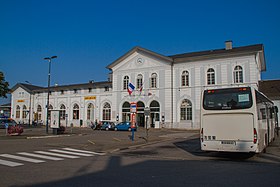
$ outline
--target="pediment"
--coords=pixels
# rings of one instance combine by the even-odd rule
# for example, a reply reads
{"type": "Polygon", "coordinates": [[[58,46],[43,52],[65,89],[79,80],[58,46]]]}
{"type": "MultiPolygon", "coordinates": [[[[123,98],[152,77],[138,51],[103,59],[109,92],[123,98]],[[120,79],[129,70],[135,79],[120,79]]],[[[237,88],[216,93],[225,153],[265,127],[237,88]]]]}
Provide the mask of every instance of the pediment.
{"type": "Polygon", "coordinates": [[[114,71],[112,72],[121,71],[126,71],[138,69],[142,69],[159,67],[166,66],[170,66],[171,62],[170,64],[171,60],[170,61],[169,57],[162,56],[154,53],[150,53],[145,51],[139,50],[135,50],[132,52],[128,54],[130,55],[125,55],[124,54],[125,58],[121,58],[121,60],[118,60],[118,62],[114,64],[115,65],[110,68],[114,71]]]}

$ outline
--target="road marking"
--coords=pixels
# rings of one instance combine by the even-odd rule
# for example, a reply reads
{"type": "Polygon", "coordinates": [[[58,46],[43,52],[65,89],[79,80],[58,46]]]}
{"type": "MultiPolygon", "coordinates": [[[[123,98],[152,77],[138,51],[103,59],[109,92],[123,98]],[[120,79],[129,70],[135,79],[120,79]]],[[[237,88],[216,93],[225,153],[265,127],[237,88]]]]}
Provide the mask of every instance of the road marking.
{"type": "Polygon", "coordinates": [[[64,160],[63,158],[54,157],[43,155],[36,154],[32,153],[20,152],[21,153],[16,153],[18,154],[28,156],[40,158],[45,159],[51,160],[55,161],[64,160]]]}
{"type": "Polygon", "coordinates": [[[74,151],[79,152],[92,154],[99,155],[105,155],[105,153],[101,153],[89,151],[81,150],[70,148],[62,148],[65,150],[74,151]]]}
{"type": "Polygon", "coordinates": [[[24,164],[19,163],[15,162],[14,162],[3,160],[0,159],[0,165],[3,165],[12,167],[24,165],[24,164]]]}
{"type": "Polygon", "coordinates": [[[33,151],[36,153],[44,154],[48,155],[61,157],[68,158],[79,158],[81,157],[68,155],[63,154],[53,153],[53,152],[39,151],[33,151]]]}
{"type": "Polygon", "coordinates": [[[8,158],[17,159],[18,160],[30,162],[35,163],[41,163],[46,161],[35,159],[33,159],[25,157],[18,156],[9,154],[1,154],[0,156],[8,158]]]}
{"type": "Polygon", "coordinates": [[[69,154],[81,156],[89,156],[87,157],[91,156],[95,156],[93,154],[89,154],[74,152],[66,151],[54,149],[53,149],[49,150],[49,151],[61,153],[69,154]]]}

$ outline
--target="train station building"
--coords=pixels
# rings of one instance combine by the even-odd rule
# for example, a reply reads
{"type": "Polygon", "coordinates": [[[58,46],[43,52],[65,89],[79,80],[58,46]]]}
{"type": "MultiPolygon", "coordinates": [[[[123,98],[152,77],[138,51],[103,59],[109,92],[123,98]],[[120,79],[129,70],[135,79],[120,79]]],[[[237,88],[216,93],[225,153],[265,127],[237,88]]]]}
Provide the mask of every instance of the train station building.
{"type": "MultiPolygon", "coordinates": [[[[203,89],[243,86],[252,86],[258,89],[261,78],[261,72],[266,70],[266,64],[264,56],[264,48],[262,44],[234,47],[231,41],[226,41],[224,49],[219,49],[179,54],[166,56],[150,50],[140,47],[135,47],[123,55],[107,66],[109,73],[108,80],[101,82],[90,81],[86,83],[66,85],[58,85],[50,87],[49,110],[59,110],[60,115],[61,125],[70,126],[70,125],[87,127],[91,122],[98,121],[130,121],[130,113],[131,103],[137,103],[136,121],[139,126],[143,126],[147,123],[144,111],[147,107],[150,111],[148,118],[148,122],[151,127],[158,128],[195,129],[200,129],[200,116],[201,96],[203,89]]],[[[23,123],[28,123],[36,121],[46,124],[47,114],[46,104],[47,102],[48,88],[36,86],[28,84],[18,83],[12,88],[11,117],[17,121],[23,123]]]]}

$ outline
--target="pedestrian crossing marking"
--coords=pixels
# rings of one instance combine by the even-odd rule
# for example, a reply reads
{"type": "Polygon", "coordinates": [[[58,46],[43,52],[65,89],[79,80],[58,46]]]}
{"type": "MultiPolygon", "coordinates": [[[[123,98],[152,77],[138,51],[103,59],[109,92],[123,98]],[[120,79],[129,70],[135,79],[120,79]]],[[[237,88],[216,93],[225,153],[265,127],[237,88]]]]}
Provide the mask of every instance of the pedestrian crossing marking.
{"type": "Polygon", "coordinates": [[[35,159],[33,159],[25,157],[19,156],[8,154],[1,154],[0,156],[3,157],[15,159],[24,161],[28,162],[37,163],[41,163],[46,161],[35,159]]]}
{"type": "Polygon", "coordinates": [[[54,157],[43,155],[31,153],[23,152],[19,152],[21,153],[16,153],[18,154],[28,156],[39,158],[50,160],[51,160],[55,161],[64,160],[63,158],[54,157]]]}
{"type": "MultiPolygon", "coordinates": [[[[84,156],[86,157],[98,155],[105,155],[105,153],[101,153],[90,151],[76,149],[70,148],[61,148],[61,150],[59,149],[51,149],[47,151],[35,151],[32,153],[24,152],[20,152],[13,154],[0,154],[0,157],[4,157],[9,159],[13,159],[27,162],[36,163],[42,163],[47,161],[41,160],[42,159],[55,161],[64,160],[64,158],[68,158],[72,159],[76,158],[80,158],[80,156],[84,156]],[[33,159],[35,158],[40,158],[38,159],[33,159]],[[22,155],[20,156],[17,155],[22,155]]],[[[24,165],[23,163],[13,162],[15,161],[4,160],[0,159],[0,165],[2,165],[12,167],[20,166],[24,165]]]]}
{"type": "Polygon", "coordinates": [[[62,154],[50,152],[42,151],[35,151],[33,152],[38,153],[48,155],[61,157],[68,158],[81,158],[79,156],[75,156],[62,154]]]}
{"type": "Polygon", "coordinates": [[[92,154],[97,155],[105,155],[105,153],[92,152],[92,151],[81,150],[70,148],[62,148],[65,150],[79,152],[92,154]]]}
{"type": "Polygon", "coordinates": [[[89,154],[74,152],[66,151],[54,149],[52,149],[48,151],[56,152],[60,153],[69,154],[80,156],[85,156],[89,157],[90,156],[95,156],[93,154],[89,154]]]}
{"type": "Polygon", "coordinates": [[[0,165],[3,165],[12,167],[24,165],[25,164],[14,162],[3,160],[0,159],[0,165]]]}

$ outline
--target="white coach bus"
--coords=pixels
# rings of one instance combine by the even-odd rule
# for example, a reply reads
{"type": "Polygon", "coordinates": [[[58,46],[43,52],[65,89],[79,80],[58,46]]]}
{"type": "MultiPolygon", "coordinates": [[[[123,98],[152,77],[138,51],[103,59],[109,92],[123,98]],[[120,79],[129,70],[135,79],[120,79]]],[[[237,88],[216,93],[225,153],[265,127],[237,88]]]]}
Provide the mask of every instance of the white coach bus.
{"type": "Polygon", "coordinates": [[[202,92],[201,120],[201,128],[200,133],[201,149],[205,151],[239,152],[251,152],[258,153],[264,151],[268,144],[273,141],[276,133],[277,114],[278,110],[268,98],[258,91],[251,87],[239,87],[235,88],[211,89],[202,92]]]}

